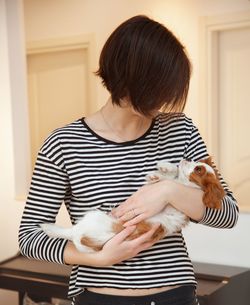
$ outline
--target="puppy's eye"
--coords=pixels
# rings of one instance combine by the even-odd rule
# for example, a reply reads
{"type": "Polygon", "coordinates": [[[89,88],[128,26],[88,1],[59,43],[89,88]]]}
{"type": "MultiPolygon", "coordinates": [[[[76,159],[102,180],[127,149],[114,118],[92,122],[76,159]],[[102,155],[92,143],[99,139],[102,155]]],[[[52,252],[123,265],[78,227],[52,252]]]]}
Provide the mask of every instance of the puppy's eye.
{"type": "Polygon", "coordinates": [[[202,171],[202,167],[200,166],[196,166],[194,170],[195,170],[196,173],[200,174],[202,171]]]}

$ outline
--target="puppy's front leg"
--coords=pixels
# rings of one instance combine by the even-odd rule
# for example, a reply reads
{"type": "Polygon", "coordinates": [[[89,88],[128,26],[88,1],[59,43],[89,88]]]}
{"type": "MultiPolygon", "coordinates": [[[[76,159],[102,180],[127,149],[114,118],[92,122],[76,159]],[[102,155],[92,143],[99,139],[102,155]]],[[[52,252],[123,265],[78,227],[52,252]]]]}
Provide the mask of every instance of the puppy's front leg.
{"type": "Polygon", "coordinates": [[[157,163],[157,168],[160,173],[160,174],[166,178],[171,179],[175,179],[178,175],[178,168],[175,164],[165,161],[161,161],[157,163]]]}

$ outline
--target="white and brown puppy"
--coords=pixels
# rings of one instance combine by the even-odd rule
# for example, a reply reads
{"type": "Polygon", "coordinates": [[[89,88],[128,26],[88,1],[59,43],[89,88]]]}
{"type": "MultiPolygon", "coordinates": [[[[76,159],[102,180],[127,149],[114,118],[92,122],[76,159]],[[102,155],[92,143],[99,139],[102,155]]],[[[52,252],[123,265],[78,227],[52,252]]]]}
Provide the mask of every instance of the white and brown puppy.
{"type": "MultiPolygon", "coordinates": [[[[183,160],[180,162],[178,167],[172,163],[166,162],[159,162],[157,166],[157,171],[150,173],[146,176],[146,180],[150,183],[158,182],[163,179],[173,179],[188,186],[200,188],[204,191],[203,200],[205,206],[218,209],[221,207],[221,201],[225,194],[224,190],[219,181],[217,174],[213,168],[210,156],[209,158],[198,162],[183,160]]],[[[94,210],[86,213],[83,218],[78,221],[75,225],[70,228],[63,228],[53,224],[40,224],[41,228],[51,237],[55,237],[64,238],[73,241],[77,249],[82,252],[91,252],[101,250],[104,244],[115,235],[124,229],[123,224],[111,215],[99,210],[94,210]]],[[[133,239],[143,234],[151,229],[153,224],[160,223],[160,225],[152,236],[152,241],[157,241],[165,236],[170,235],[179,231],[189,222],[189,218],[184,214],[168,204],[163,211],[152,217],[137,224],[135,232],[130,235],[128,239],[133,239]]]]}

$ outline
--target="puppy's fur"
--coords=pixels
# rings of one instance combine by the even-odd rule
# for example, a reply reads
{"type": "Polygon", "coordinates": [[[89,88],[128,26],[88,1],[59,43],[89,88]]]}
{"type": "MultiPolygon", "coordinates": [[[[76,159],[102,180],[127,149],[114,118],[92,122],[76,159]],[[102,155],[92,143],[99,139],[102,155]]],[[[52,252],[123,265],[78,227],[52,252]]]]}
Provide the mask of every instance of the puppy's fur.
{"type": "MultiPolygon", "coordinates": [[[[220,183],[217,174],[213,168],[210,156],[209,158],[198,162],[183,160],[180,162],[178,167],[172,163],[166,162],[159,162],[157,166],[157,171],[150,173],[146,176],[147,183],[154,183],[164,179],[173,179],[183,184],[191,187],[200,188],[204,191],[203,198],[203,202],[205,206],[217,209],[221,208],[221,201],[225,194],[225,192],[220,183]]],[[[41,228],[51,237],[58,237],[72,240],[78,250],[82,252],[91,252],[101,250],[104,244],[115,235],[124,229],[123,224],[111,215],[99,210],[94,210],[89,212],[73,226],[70,228],[62,228],[54,224],[40,224],[41,228]]],[[[128,238],[133,239],[149,231],[154,223],[160,223],[160,225],[152,237],[152,241],[157,241],[165,236],[170,235],[179,231],[189,222],[189,218],[169,204],[168,204],[164,210],[156,215],[148,219],[137,224],[136,229],[128,238]]]]}

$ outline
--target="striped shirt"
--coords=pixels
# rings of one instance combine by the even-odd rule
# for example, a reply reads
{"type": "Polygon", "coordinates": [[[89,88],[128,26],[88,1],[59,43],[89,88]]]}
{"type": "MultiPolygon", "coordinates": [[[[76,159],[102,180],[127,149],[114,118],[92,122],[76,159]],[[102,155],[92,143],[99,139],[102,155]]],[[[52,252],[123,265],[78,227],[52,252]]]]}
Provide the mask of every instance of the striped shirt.
{"type": "MultiPolygon", "coordinates": [[[[105,139],[98,135],[81,119],[56,130],[46,139],[38,154],[33,174],[29,193],[21,221],[19,235],[20,250],[23,255],[32,258],[64,264],[63,253],[67,241],[59,238],[50,238],[40,229],[39,224],[46,222],[53,222],[63,201],[66,206],[73,225],[87,212],[95,208],[110,212],[111,208],[124,201],[139,188],[145,184],[145,175],[149,172],[156,170],[156,163],[163,160],[178,164],[182,158],[187,158],[196,161],[208,157],[207,149],[198,131],[191,119],[182,114],[178,117],[160,112],[144,135],[133,141],[118,143],[105,139]]],[[[135,257],[108,267],[73,266],[69,287],[69,296],[77,295],[86,287],[139,288],[151,288],[187,284],[196,285],[193,268],[182,233],[180,232],[162,239],[150,248],[140,253],[135,257]]],[[[207,207],[203,219],[199,222],[205,225],[221,228],[231,228],[236,224],[238,216],[238,209],[232,193],[220,175],[221,182],[226,192],[225,196],[222,200],[222,208],[218,211],[207,207]]]]}

